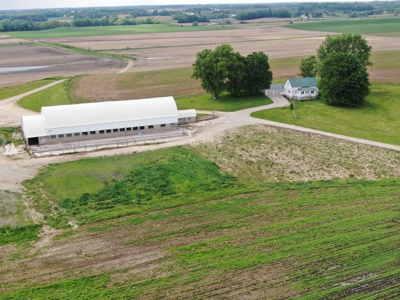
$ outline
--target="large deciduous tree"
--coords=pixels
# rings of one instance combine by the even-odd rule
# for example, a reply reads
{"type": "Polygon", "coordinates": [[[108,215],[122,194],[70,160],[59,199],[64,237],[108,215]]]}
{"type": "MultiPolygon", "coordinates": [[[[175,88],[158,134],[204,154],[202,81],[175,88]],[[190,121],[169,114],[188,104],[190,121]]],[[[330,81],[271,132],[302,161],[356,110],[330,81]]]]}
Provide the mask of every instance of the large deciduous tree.
{"type": "Polygon", "coordinates": [[[320,46],[317,50],[317,56],[321,64],[329,54],[334,53],[351,53],[356,55],[360,61],[364,66],[373,66],[369,59],[371,54],[372,47],[368,45],[366,40],[362,36],[358,34],[348,34],[344,33],[339,35],[327,35],[325,40],[320,46]]]}
{"type": "Polygon", "coordinates": [[[260,90],[264,89],[269,87],[272,81],[273,77],[270,67],[267,55],[262,52],[254,52],[246,56],[245,60],[246,64],[246,72],[245,81],[246,89],[248,94],[254,94],[259,93],[260,90]]]}
{"type": "Polygon", "coordinates": [[[361,62],[356,54],[352,53],[330,53],[324,58],[319,71],[320,77],[319,86],[327,103],[333,105],[338,105],[353,106],[357,107],[365,104],[365,98],[369,93],[369,84],[368,74],[365,65],[361,62]]]}
{"type": "Polygon", "coordinates": [[[192,78],[200,79],[202,83],[201,84],[204,90],[212,95],[214,99],[218,98],[219,94],[226,90],[226,79],[228,76],[228,71],[232,64],[232,60],[234,55],[233,49],[229,44],[225,44],[217,47],[214,51],[207,49],[197,53],[196,60],[193,65],[193,69],[192,78]]]}
{"type": "Polygon", "coordinates": [[[301,73],[297,74],[304,78],[307,77],[315,77],[317,74],[318,65],[316,57],[313,55],[305,59],[301,59],[300,68],[299,66],[300,72],[301,73]]]}

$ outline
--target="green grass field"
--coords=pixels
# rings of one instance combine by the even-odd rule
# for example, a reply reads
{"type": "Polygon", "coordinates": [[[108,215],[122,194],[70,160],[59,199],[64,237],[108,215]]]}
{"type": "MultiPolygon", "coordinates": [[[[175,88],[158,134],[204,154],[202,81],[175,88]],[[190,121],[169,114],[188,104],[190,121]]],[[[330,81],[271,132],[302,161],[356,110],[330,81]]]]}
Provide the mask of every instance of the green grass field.
{"type": "Polygon", "coordinates": [[[61,77],[56,77],[58,78],[50,78],[32,82],[23,85],[11,87],[5,87],[1,89],[0,90],[0,100],[15,96],[32,90],[51,83],[53,82],[61,79],[61,77]]]}
{"type": "MultiPolygon", "coordinates": [[[[270,104],[273,102],[263,94],[252,96],[246,96],[234,97],[229,94],[224,94],[214,101],[214,110],[219,111],[231,112],[254,107],[270,104]]],[[[211,111],[213,107],[212,98],[211,94],[204,94],[200,95],[196,95],[189,97],[177,97],[176,101],[178,109],[184,110],[185,109],[189,109],[206,110],[211,111]]]]}
{"type": "Polygon", "coordinates": [[[280,108],[255,112],[251,115],[254,117],[321,130],[338,134],[391,144],[400,145],[400,122],[398,121],[400,117],[400,101],[397,96],[400,92],[400,86],[396,85],[371,85],[371,94],[366,98],[371,104],[363,108],[357,108],[335,107],[326,105],[322,100],[303,102],[296,101],[296,110],[297,120],[293,116],[293,111],[288,108],[280,108]]]}
{"type": "MultiPolygon", "coordinates": [[[[60,218],[70,217],[81,225],[76,231],[66,230],[43,255],[18,248],[1,252],[0,279],[1,299],[122,299],[184,298],[188,299],[239,298],[250,295],[270,299],[286,298],[295,299],[380,299],[399,293],[398,245],[400,240],[398,191],[400,187],[399,179],[388,179],[377,181],[355,180],[331,180],[307,182],[248,184],[241,183],[232,175],[221,173],[217,165],[203,159],[187,149],[179,147],[132,155],[98,158],[48,166],[42,170],[36,178],[27,182],[27,191],[34,202],[40,201],[38,208],[47,215],[46,220],[55,226],[54,213],[60,218]]],[[[5,244],[15,242],[15,236],[28,239],[28,230],[25,235],[17,232],[5,244]]]]}
{"type": "Polygon", "coordinates": [[[62,27],[53,29],[37,31],[13,32],[7,32],[7,34],[15,38],[28,39],[54,38],[69,37],[100,36],[110,35],[129,34],[158,33],[177,32],[209,31],[220,30],[230,30],[235,28],[231,26],[183,26],[168,24],[143,24],[145,25],[123,26],[104,26],[82,27],[62,27]]]}
{"type": "Polygon", "coordinates": [[[400,19],[399,17],[395,17],[391,18],[387,17],[388,18],[370,18],[349,20],[319,21],[297,22],[295,24],[287,25],[285,27],[302,30],[319,31],[334,32],[341,33],[364,34],[382,34],[382,33],[396,36],[400,35],[400,29],[399,25],[400,19]]]}
{"type": "Polygon", "coordinates": [[[24,98],[18,101],[18,105],[24,108],[39,112],[41,111],[42,106],[49,106],[67,104],[71,104],[68,98],[64,87],[64,83],[61,83],[54,86],[39,92],[35,93],[24,98]]]}

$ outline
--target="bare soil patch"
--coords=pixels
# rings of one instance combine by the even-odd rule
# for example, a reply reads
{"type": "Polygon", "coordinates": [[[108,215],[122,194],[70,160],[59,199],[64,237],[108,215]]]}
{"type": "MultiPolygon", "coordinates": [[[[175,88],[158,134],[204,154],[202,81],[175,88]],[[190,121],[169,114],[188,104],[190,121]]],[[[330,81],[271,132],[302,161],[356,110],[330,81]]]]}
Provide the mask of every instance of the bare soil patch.
{"type": "MultiPolygon", "coordinates": [[[[50,42],[66,44],[84,48],[89,48],[99,50],[108,50],[114,53],[136,57],[135,65],[130,72],[167,69],[189,66],[194,62],[197,52],[207,48],[214,48],[221,44],[230,43],[238,53],[239,51],[243,56],[255,51],[262,51],[268,54],[270,58],[305,56],[315,54],[317,49],[328,33],[326,32],[303,31],[262,23],[243,25],[237,29],[224,31],[165,33],[144,34],[86,37],[46,39],[50,42]]],[[[372,36],[366,36],[370,45],[376,50],[385,50],[400,49],[400,38],[394,37],[372,36]]]]}
{"type": "Polygon", "coordinates": [[[281,181],[305,181],[352,178],[374,180],[383,178],[400,176],[400,161],[397,151],[385,150],[370,146],[309,134],[261,125],[251,125],[227,131],[212,142],[201,142],[190,147],[207,159],[215,162],[224,170],[233,174],[245,182],[254,183],[281,181]]]}
{"type": "Polygon", "coordinates": [[[83,55],[61,50],[34,44],[0,47],[0,67],[44,66],[50,67],[26,71],[0,74],[0,86],[11,86],[20,84],[49,77],[58,76],[70,76],[85,73],[94,74],[99,73],[116,72],[118,68],[122,68],[126,65],[126,61],[94,56],[83,55]]]}
{"type": "Polygon", "coordinates": [[[13,45],[25,43],[31,43],[30,41],[22,39],[14,38],[1,38],[0,36],[0,44],[1,46],[8,45],[13,45]]]}

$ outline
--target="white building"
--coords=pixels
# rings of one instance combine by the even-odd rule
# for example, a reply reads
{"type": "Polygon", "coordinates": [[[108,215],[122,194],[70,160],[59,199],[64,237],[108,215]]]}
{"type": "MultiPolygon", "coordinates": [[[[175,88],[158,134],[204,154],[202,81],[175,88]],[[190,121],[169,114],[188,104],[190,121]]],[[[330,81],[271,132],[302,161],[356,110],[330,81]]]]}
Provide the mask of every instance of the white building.
{"type": "Polygon", "coordinates": [[[300,100],[307,100],[316,99],[318,96],[318,92],[317,81],[315,77],[310,77],[306,78],[289,78],[286,82],[282,87],[281,94],[286,96],[291,99],[300,100]]]}
{"type": "Polygon", "coordinates": [[[137,135],[166,132],[178,129],[178,124],[182,124],[196,121],[196,110],[192,110],[178,111],[175,101],[173,97],[161,97],[148,99],[116,101],[42,107],[40,115],[22,117],[22,128],[26,141],[28,145],[36,145],[53,143],[77,141],[81,140],[106,138],[130,135],[137,135]]]}

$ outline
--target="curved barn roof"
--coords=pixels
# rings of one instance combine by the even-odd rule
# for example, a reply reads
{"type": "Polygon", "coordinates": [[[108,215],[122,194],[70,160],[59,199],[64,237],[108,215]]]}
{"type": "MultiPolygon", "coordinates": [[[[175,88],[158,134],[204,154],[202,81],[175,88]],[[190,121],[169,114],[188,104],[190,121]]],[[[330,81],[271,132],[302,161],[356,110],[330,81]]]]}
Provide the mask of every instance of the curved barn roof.
{"type": "Polygon", "coordinates": [[[109,123],[122,122],[134,120],[143,120],[173,117],[178,118],[177,106],[173,97],[160,97],[155,98],[136,100],[110,101],[106,102],[89,103],[72,105],[65,105],[42,107],[41,113],[44,119],[46,129],[52,129],[109,123]]]}

